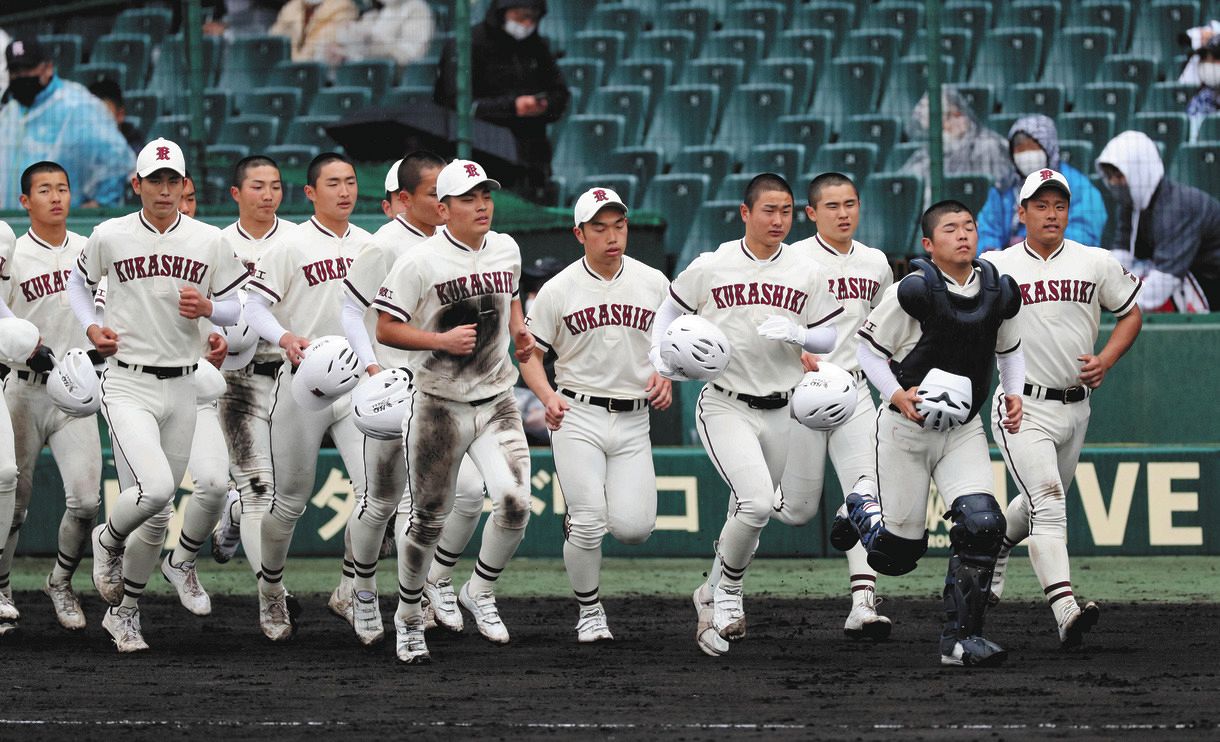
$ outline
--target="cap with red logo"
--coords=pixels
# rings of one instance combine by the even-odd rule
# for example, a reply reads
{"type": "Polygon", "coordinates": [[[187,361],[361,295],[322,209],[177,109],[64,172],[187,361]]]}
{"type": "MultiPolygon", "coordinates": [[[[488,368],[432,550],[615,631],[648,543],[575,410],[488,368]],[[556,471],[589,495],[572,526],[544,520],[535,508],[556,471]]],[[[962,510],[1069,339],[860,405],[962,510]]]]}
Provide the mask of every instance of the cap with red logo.
{"type": "Polygon", "coordinates": [[[616,192],[608,188],[595,187],[585,192],[577,199],[574,209],[574,215],[575,227],[592,220],[602,208],[608,205],[613,205],[621,209],[622,213],[626,214],[628,210],[624,203],[616,192]]]}
{"type": "Polygon", "coordinates": [[[392,193],[400,190],[398,171],[403,161],[401,158],[389,168],[385,177],[385,191],[392,193]]]}
{"type": "Polygon", "coordinates": [[[172,141],[162,138],[158,138],[145,145],[137,156],[136,167],[137,175],[142,178],[150,175],[158,170],[169,169],[185,177],[187,170],[184,156],[180,147],[172,141]]]}
{"type": "Polygon", "coordinates": [[[1071,191],[1065,176],[1057,171],[1044,168],[1033,172],[1027,177],[1021,188],[1018,201],[1022,203],[1031,198],[1040,190],[1045,187],[1060,189],[1070,200],[1071,191]]]}
{"type": "Polygon", "coordinates": [[[438,200],[451,196],[457,196],[467,193],[476,187],[485,184],[495,191],[501,188],[500,182],[488,177],[483,168],[479,164],[469,160],[455,159],[443,168],[438,175],[436,187],[438,200]]]}

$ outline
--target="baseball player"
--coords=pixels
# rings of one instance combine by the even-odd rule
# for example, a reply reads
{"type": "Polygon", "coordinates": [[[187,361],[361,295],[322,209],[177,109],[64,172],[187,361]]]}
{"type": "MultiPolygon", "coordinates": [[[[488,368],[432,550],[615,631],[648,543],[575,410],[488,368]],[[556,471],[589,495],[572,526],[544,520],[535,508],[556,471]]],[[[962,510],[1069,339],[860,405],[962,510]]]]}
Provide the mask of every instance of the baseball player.
{"type": "Polygon", "coordinates": [[[101,380],[103,414],[108,422],[122,489],[106,521],[92,532],[94,584],[109,606],[102,623],[121,653],[148,649],[141,632],[138,600],[159,557],[172,511],[172,501],[187,465],[195,423],[195,393],[192,375],[199,359],[199,318],[207,317],[216,325],[234,324],[241,310],[236,291],[247,278],[247,271],[225,246],[218,230],[181,214],[178,209],[186,166],[180,147],[167,139],[155,139],[140,151],[132,185],[142,204],[141,211],[101,223],[88,240],[69,279],[69,301],[90,342],[107,361],[101,380]],[[97,320],[91,288],[109,276],[104,326],[97,320]]]}
{"type": "Polygon", "coordinates": [[[624,544],[645,542],[654,528],[657,509],[656,481],[649,437],[649,405],[659,410],[668,409],[672,397],[671,382],[658,374],[648,361],[654,310],[665,298],[668,282],[663,274],[625,255],[627,243],[627,208],[614,190],[594,187],[576,199],[574,235],[584,248],[584,257],[568,266],[539,290],[526,321],[537,343],[533,358],[519,367],[529,388],[544,402],[556,468],[566,500],[564,562],[578,604],[577,637],[581,644],[613,639],[599,595],[602,539],[607,531],[624,544]],[[556,389],[549,384],[542,360],[547,351],[556,354],[556,389]]]}
{"type": "Polygon", "coordinates": [[[273,496],[261,523],[261,563],[259,579],[260,625],[265,635],[273,641],[288,640],[295,630],[283,581],[284,566],[295,526],[313,493],[317,455],[324,435],[329,433],[339,450],[357,497],[365,493],[364,438],[351,419],[350,395],[344,395],[320,411],[303,409],[290,392],[291,378],[310,342],[318,337],[343,334],[340,319],[342,286],[349,267],[372,235],[348,222],[359,191],[354,167],[346,156],[328,152],[316,156],[308,167],[305,194],[314,205],[314,215],[297,229],[291,240],[281,240],[263,253],[256,265],[245,310],[246,321],[264,339],[284,349],[287,359],[277,375],[271,398],[270,426],[273,496]]]}
{"type": "Polygon", "coordinates": [[[460,591],[459,602],[474,618],[481,635],[495,643],[507,643],[510,636],[500,617],[494,594],[495,583],[523,538],[530,512],[529,452],[512,388],[518,374],[506,355],[510,334],[520,362],[532,357],[535,343],[525,323],[519,299],[520,251],[513,238],[490,230],[494,208],[490,192],[500,187],[477,163],[458,159],[445,166],[437,176],[437,194],[446,226],[399,257],[373,302],[379,313],[376,339],[384,345],[412,351],[409,356],[415,387],[403,424],[410,512],[399,520],[406,533],[399,549],[399,605],[395,615],[398,659],[405,663],[430,663],[421,604],[428,569],[446,517],[452,506],[461,458],[468,452],[480,471],[493,505],[474,572],[460,591]]]}
{"type": "MultiPolygon", "coordinates": [[[[6,405],[0,399],[0,406],[6,406],[0,413],[0,536],[7,541],[13,521],[18,481],[18,472],[15,460],[14,434],[6,405]]],[[[12,593],[6,570],[0,577],[0,636],[14,631],[20,615],[12,600],[12,593]]],[[[14,253],[16,240],[12,229],[4,222],[0,220],[0,278],[7,279],[9,275],[9,267],[14,253]]],[[[12,312],[0,304],[0,317],[11,316],[12,312]]],[[[0,545],[0,559],[8,550],[0,545]]]]}
{"type": "Polygon", "coordinates": [[[382,201],[381,206],[383,213],[387,219],[392,220],[404,212],[405,207],[399,197],[401,186],[398,173],[403,161],[400,159],[391,165],[385,176],[385,196],[382,201]]]}
{"type": "Polygon", "coordinates": [[[180,212],[194,218],[197,211],[197,198],[195,182],[188,171],[183,180],[183,192],[178,207],[180,212]]]}
{"type": "Polygon", "coordinates": [[[995,560],[1004,531],[1004,515],[995,499],[989,452],[978,412],[991,386],[993,358],[998,358],[1002,389],[1002,425],[1012,433],[1020,428],[1024,365],[1017,325],[1010,321],[1021,307],[1016,285],[988,263],[976,261],[977,236],[973,214],[957,201],[942,201],[931,206],[922,217],[923,244],[932,260],[915,259],[916,271],[888,289],[859,331],[858,358],[863,369],[884,400],[874,422],[875,471],[858,481],[847,498],[848,518],[836,518],[831,541],[840,550],[854,545],[857,535],[869,553],[869,563],[881,574],[898,575],[909,572],[927,549],[926,525],[930,479],[935,482],[951,519],[951,554],[944,592],[946,622],[939,645],[942,665],[988,666],[1003,662],[1007,652],[982,636],[983,615],[995,560]]]}
{"type": "Polygon", "coordinates": [[[775,492],[787,458],[791,429],[787,409],[789,394],[802,377],[801,352],[824,353],[834,348],[836,332],[832,323],[844,310],[828,290],[829,274],[805,253],[783,243],[792,225],[794,201],[790,185],[779,175],[764,173],[754,178],[746,188],[740,212],[746,229],[744,238],[720,245],[715,251],[700,255],[674,281],[655,319],[650,356],[660,374],[674,378],[672,367],[660,354],[659,344],[671,322],[684,313],[695,313],[720,327],[733,350],[723,376],[702,388],[696,410],[696,426],[704,447],[732,494],[709,579],[695,590],[694,597],[698,618],[696,639],[701,651],[716,657],[728,651],[730,642],[745,638],[746,622],[742,599],[742,582],[762,530],[771,516],[775,492]]]}
{"type": "MultiPolygon", "coordinates": [[[[842,329],[837,347],[824,359],[851,373],[857,380],[859,396],[853,417],[831,431],[815,431],[793,419],[789,425],[792,437],[789,455],[771,517],[792,526],[805,525],[816,515],[822,492],[828,453],[845,496],[859,477],[873,470],[870,439],[875,408],[863,373],[856,358],[856,340],[854,334],[894,280],[892,270],[884,253],[852,239],[858,226],[860,207],[858,190],[851,179],[839,173],[825,173],[809,182],[807,215],[818,231],[814,236],[793,244],[791,249],[810,255],[827,272],[830,291],[845,309],[837,323],[842,329]]],[[[852,607],[843,629],[848,637],[884,640],[891,632],[891,619],[876,613],[876,572],[868,565],[866,551],[859,544],[847,552],[852,607]]],[[[816,359],[809,357],[809,367],[816,370],[816,359]]]]}
{"type": "Polygon", "coordinates": [[[1018,216],[1027,229],[1027,240],[1000,252],[986,253],[984,257],[1017,282],[1023,306],[1017,318],[1027,369],[1023,392],[1023,425],[1019,432],[1009,432],[993,417],[992,432],[1020,494],[1007,505],[1007,528],[992,584],[992,597],[997,600],[1002,590],[1004,573],[1012,547],[1028,537],[1029,558],[1057,622],[1060,642],[1066,649],[1077,645],[1099,617],[1099,608],[1091,601],[1080,607],[1072,592],[1066,536],[1066,493],[1075,473],[1090,414],[1089,398],[1121,356],[1132,346],[1142,326],[1142,316],[1137,301],[1143,281],[1124,269],[1111,252],[1065,239],[1072,193],[1064,175],[1045,168],[1030,175],[1021,188],[1018,216]],[[1110,338],[1100,352],[1094,354],[1100,315],[1104,309],[1119,317],[1110,338]]]}

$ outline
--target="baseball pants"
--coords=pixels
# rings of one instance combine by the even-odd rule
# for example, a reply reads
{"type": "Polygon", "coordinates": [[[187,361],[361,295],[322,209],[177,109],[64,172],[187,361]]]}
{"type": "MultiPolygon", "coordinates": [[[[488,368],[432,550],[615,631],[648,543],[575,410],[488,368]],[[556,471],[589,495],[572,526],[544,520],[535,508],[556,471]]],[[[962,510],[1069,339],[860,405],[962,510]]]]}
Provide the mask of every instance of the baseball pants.
{"type": "Polygon", "coordinates": [[[261,520],[271,501],[273,492],[272,481],[270,423],[270,403],[276,377],[253,373],[253,364],[243,369],[225,372],[227,387],[218,404],[221,428],[228,448],[231,478],[240,495],[239,521],[242,547],[250,567],[257,577],[261,563],[261,520]]]}
{"type": "Polygon", "coordinates": [[[178,543],[171,557],[172,563],[177,564],[193,560],[218,523],[229,491],[229,454],[221,427],[217,401],[197,406],[195,433],[188,465],[188,471],[193,481],[193,492],[185,508],[178,543]]]}
{"type": "MultiPolygon", "coordinates": [[[[0,435],[0,536],[7,542],[14,533],[12,529],[15,514],[18,473],[16,461],[14,433],[6,403],[0,394],[0,435]]],[[[4,571],[0,576],[0,592],[11,593],[8,572],[4,571]]],[[[0,558],[9,559],[4,555],[9,553],[5,548],[0,550],[0,558]]]]}

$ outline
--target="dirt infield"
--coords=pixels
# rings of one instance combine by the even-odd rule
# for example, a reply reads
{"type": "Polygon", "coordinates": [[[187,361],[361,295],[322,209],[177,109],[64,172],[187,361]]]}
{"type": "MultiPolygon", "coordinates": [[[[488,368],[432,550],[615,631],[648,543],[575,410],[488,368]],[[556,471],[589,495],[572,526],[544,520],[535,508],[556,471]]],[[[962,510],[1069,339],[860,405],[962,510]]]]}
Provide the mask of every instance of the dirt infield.
{"type": "Polygon", "coordinates": [[[1220,623],[1220,605],[1108,604],[1083,650],[1061,653],[1045,605],[1006,604],[992,614],[989,635],[1011,651],[1009,663],[999,670],[967,671],[937,665],[938,604],[930,600],[895,600],[883,606],[896,623],[891,641],[877,645],[851,643],[841,635],[844,601],[748,600],[749,637],[721,659],[705,658],[693,644],[693,611],[688,600],[628,598],[606,600],[616,643],[586,647],[574,643],[574,605],[560,599],[504,599],[501,608],[514,642],[500,649],[480,640],[469,620],[465,635],[430,634],[431,667],[400,667],[393,660],[391,603],[383,599],[389,642],[372,650],[360,649],[347,626],[327,612],[324,596],[305,596],[301,632],[291,644],[274,646],[261,638],[253,598],[216,597],[213,617],[197,619],[163,596],[150,597],[143,608],[145,637],[154,649],[144,655],[119,657],[100,627],[99,603],[89,596],[89,629],[71,636],[56,627],[46,597],[28,592],[15,597],[24,614],[21,633],[0,642],[0,739],[190,736],[194,738],[296,738],[317,734],[446,737],[646,738],[703,739],[733,734],[761,738],[970,738],[1160,736],[1182,724],[1175,737],[1216,734],[1220,647],[1210,630],[1220,623]]]}

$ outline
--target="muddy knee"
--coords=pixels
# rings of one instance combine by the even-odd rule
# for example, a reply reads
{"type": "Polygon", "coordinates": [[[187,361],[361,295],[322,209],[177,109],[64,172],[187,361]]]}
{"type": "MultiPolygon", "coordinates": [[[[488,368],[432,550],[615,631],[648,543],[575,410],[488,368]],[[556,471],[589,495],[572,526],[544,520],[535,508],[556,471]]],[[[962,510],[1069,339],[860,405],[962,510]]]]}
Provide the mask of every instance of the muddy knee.
{"type": "Polygon", "coordinates": [[[493,497],[493,521],[500,527],[512,530],[525,529],[530,516],[531,499],[528,491],[518,491],[510,492],[497,499],[493,497]]]}

